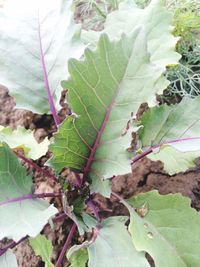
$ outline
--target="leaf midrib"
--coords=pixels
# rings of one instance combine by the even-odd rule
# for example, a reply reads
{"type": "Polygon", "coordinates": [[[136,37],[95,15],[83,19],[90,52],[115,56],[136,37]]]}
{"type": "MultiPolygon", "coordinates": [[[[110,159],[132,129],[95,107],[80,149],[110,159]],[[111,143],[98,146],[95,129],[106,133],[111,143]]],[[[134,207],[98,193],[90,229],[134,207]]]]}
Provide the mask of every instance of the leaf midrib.
{"type": "MultiPolygon", "coordinates": [[[[122,82],[123,82],[126,76],[127,70],[128,69],[131,58],[132,57],[130,56],[123,76],[121,79],[114,95],[111,102],[106,111],[106,113],[100,129],[98,132],[97,137],[92,148],[85,167],[83,173],[85,177],[90,171],[91,166],[94,160],[95,154],[99,146],[99,142],[102,136],[105,129],[111,113],[114,105],[115,105],[115,103],[120,91],[122,82]]],[[[105,47],[105,37],[103,37],[104,39],[103,39],[105,54],[107,54],[105,47]]],[[[133,44],[132,49],[130,55],[132,55],[133,49],[134,49],[134,45],[133,44]]],[[[109,68],[112,78],[113,76],[113,75],[110,69],[109,68]]]]}

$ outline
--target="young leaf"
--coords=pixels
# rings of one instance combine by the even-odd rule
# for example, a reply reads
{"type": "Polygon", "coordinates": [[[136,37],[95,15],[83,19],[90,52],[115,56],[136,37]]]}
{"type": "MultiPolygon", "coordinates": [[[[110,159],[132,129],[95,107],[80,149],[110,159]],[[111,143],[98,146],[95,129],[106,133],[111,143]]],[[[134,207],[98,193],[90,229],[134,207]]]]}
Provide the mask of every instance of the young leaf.
{"type": "Polygon", "coordinates": [[[94,243],[89,246],[88,249],[89,258],[88,267],[100,267],[104,266],[115,267],[139,267],[137,266],[144,267],[148,267],[150,266],[145,257],[145,253],[137,252],[131,241],[131,238],[124,224],[128,218],[124,217],[110,217],[102,222],[98,235],[94,243]]]}
{"type": "Polygon", "coordinates": [[[0,16],[0,36],[1,34],[0,49],[1,54],[0,61],[0,83],[8,87],[12,96],[14,96],[16,101],[17,107],[30,110],[37,113],[49,113],[49,103],[52,107],[54,101],[59,101],[61,90],[60,81],[68,76],[66,66],[69,57],[79,58],[83,51],[83,47],[79,39],[79,35],[80,27],[73,22],[73,14],[70,10],[72,0],[67,1],[59,0],[12,0],[8,0],[1,11],[0,16]]]}
{"type": "Polygon", "coordinates": [[[13,149],[18,148],[23,149],[26,156],[31,158],[35,160],[46,154],[48,150],[49,141],[46,137],[42,142],[38,144],[34,136],[32,131],[24,129],[23,127],[19,127],[15,130],[10,129],[12,128],[7,127],[5,128],[0,126],[0,141],[2,142],[6,142],[9,146],[9,147],[13,149]]]}
{"type": "Polygon", "coordinates": [[[138,251],[145,251],[149,253],[153,259],[156,267],[188,267],[186,266],[198,267],[200,260],[199,248],[200,232],[200,217],[197,211],[196,211],[190,207],[190,199],[184,197],[179,194],[159,195],[157,191],[152,191],[137,196],[128,200],[128,202],[135,208],[133,208],[127,204],[131,217],[130,219],[129,230],[131,234],[133,243],[138,251]],[[145,204],[146,209],[143,215],[141,212],[144,207],[145,204]]]}
{"type": "Polygon", "coordinates": [[[0,192],[0,230],[0,239],[7,237],[17,242],[23,237],[27,235],[34,237],[40,232],[51,216],[55,215],[58,211],[53,205],[49,205],[46,201],[35,199],[31,199],[31,194],[32,181],[31,177],[26,175],[26,169],[20,165],[19,160],[5,143],[0,145],[0,185],[1,183],[0,192]],[[24,200],[23,202],[23,196],[29,194],[30,194],[30,199],[24,200]]]}
{"type": "MultiPolygon", "coordinates": [[[[150,54],[150,60],[159,67],[164,70],[167,65],[176,64],[180,58],[179,54],[175,52],[174,47],[178,39],[172,35],[172,14],[165,8],[163,0],[152,0],[148,6],[144,9],[139,7],[132,1],[125,1],[125,3],[120,4],[119,10],[112,12],[108,14],[103,32],[107,34],[112,41],[115,38],[120,38],[122,33],[130,34],[132,32],[138,27],[142,25],[145,25],[147,33],[147,47],[150,54]]],[[[95,44],[99,38],[101,33],[92,31],[87,32],[83,32],[82,36],[85,41],[91,43],[95,44]]]]}
{"type": "Polygon", "coordinates": [[[45,261],[45,267],[52,267],[54,266],[51,261],[51,258],[53,250],[52,242],[49,240],[43,235],[40,235],[40,233],[37,237],[33,238],[29,238],[29,242],[34,251],[36,255],[41,257],[43,261],[44,263],[45,261]]]}
{"type": "Polygon", "coordinates": [[[87,249],[81,249],[79,250],[71,256],[70,261],[71,264],[70,267],[85,267],[88,261],[88,254],[87,249]]]}
{"type": "Polygon", "coordinates": [[[8,250],[6,253],[1,256],[0,257],[0,266],[3,267],[18,267],[17,261],[15,256],[11,250],[8,250]]]}
{"type": "Polygon", "coordinates": [[[199,116],[197,111],[200,105],[200,97],[193,99],[187,98],[177,105],[170,105],[172,106],[163,105],[152,108],[142,116],[140,124],[144,126],[139,133],[139,138],[142,149],[150,146],[156,148],[156,147],[161,148],[154,153],[147,156],[153,160],[161,160],[164,164],[164,168],[170,175],[178,172],[187,170],[190,167],[195,167],[195,160],[200,154],[200,123],[199,116]]]}
{"type": "Polygon", "coordinates": [[[64,166],[84,173],[84,177],[90,178],[93,182],[93,186],[92,190],[108,196],[110,192],[107,185],[100,181],[107,179],[115,175],[123,174],[131,171],[130,164],[130,154],[127,150],[130,144],[132,130],[129,124],[132,113],[136,113],[141,103],[152,101],[155,97],[156,92],[165,88],[165,82],[160,83],[163,79],[162,72],[153,64],[151,64],[147,50],[146,43],[146,33],[144,28],[139,28],[129,37],[123,35],[120,41],[115,42],[111,42],[106,35],[102,35],[98,44],[96,51],[86,50],[84,61],[70,60],[69,65],[69,71],[71,75],[71,80],[63,82],[63,86],[68,89],[68,101],[73,110],[78,115],[73,115],[67,118],[64,123],[60,126],[59,133],[55,135],[55,141],[50,147],[53,154],[50,164],[59,172],[64,166]]]}

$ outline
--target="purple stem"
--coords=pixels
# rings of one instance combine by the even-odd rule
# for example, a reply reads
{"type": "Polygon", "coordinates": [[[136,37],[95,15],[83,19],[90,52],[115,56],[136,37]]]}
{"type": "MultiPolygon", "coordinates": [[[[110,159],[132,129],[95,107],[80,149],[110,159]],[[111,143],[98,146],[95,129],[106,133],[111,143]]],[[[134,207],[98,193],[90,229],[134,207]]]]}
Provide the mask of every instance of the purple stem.
{"type": "Polygon", "coordinates": [[[90,170],[92,163],[93,162],[96,151],[99,145],[100,140],[108,122],[113,106],[114,105],[120,90],[120,87],[119,87],[116,92],[110,104],[107,108],[105,116],[101,126],[100,130],[98,130],[96,139],[94,143],[87,161],[87,163],[84,169],[84,176],[88,176],[87,175],[90,170]]]}
{"type": "Polygon", "coordinates": [[[77,226],[76,225],[74,222],[71,228],[65,243],[59,256],[57,261],[55,265],[55,267],[57,267],[61,266],[62,261],[64,256],[65,256],[67,249],[68,249],[72,239],[77,226]]]}
{"type": "Polygon", "coordinates": [[[143,158],[149,154],[152,153],[153,149],[152,151],[152,148],[150,148],[148,149],[142,153],[135,156],[133,159],[131,164],[133,164],[139,160],[143,158]]]}
{"type": "Polygon", "coordinates": [[[60,197],[61,195],[61,193],[57,192],[59,193],[49,193],[33,194],[29,194],[25,195],[15,198],[9,199],[5,201],[0,203],[0,207],[1,206],[11,203],[19,202],[27,200],[32,200],[36,198],[54,197],[60,197]]]}
{"type": "Polygon", "coordinates": [[[27,239],[28,236],[26,236],[24,237],[17,242],[13,241],[2,249],[0,249],[0,256],[1,256],[5,253],[7,253],[5,252],[9,249],[12,249],[13,248],[26,239],[27,239]]]}
{"type": "Polygon", "coordinates": [[[40,56],[43,72],[44,82],[46,91],[48,96],[48,100],[50,107],[51,112],[53,116],[57,128],[60,123],[60,119],[58,115],[55,107],[53,98],[51,93],[50,84],[49,86],[48,76],[46,68],[46,66],[45,62],[43,49],[42,44],[41,30],[40,25],[39,14],[39,10],[38,13],[38,32],[39,38],[40,52],[40,56]]]}
{"type": "Polygon", "coordinates": [[[196,140],[200,140],[200,137],[195,137],[191,138],[182,138],[169,141],[164,142],[160,144],[155,145],[146,149],[143,153],[136,155],[133,159],[131,164],[133,164],[139,160],[143,158],[154,151],[154,150],[159,148],[163,145],[170,145],[170,144],[182,142],[196,140]]]}
{"type": "Polygon", "coordinates": [[[31,166],[37,171],[44,174],[46,176],[53,179],[55,181],[57,181],[57,178],[53,175],[47,170],[44,169],[40,167],[35,163],[31,160],[25,157],[18,152],[15,151],[15,153],[17,156],[18,157],[27,163],[31,166]]]}

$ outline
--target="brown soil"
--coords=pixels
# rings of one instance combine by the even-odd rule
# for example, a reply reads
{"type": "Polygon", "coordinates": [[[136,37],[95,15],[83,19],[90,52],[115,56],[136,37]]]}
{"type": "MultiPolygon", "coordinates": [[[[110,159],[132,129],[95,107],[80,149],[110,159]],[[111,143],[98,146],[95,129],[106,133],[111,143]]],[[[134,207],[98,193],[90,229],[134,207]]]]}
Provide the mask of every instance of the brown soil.
{"type": "MultiPolygon", "coordinates": [[[[185,173],[180,173],[176,175],[172,176],[167,175],[163,170],[162,164],[158,162],[153,162],[146,158],[140,161],[135,163],[132,170],[132,174],[128,174],[116,177],[112,180],[113,187],[113,191],[121,195],[125,198],[132,196],[141,192],[145,192],[156,189],[162,194],[174,193],[179,192],[185,196],[187,196],[191,199],[192,205],[195,209],[200,210],[200,165],[198,164],[196,170],[190,170],[185,173]]],[[[6,126],[10,126],[14,128],[20,125],[35,130],[35,136],[38,141],[42,139],[46,136],[51,136],[53,131],[55,130],[51,116],[47,115],[43,116],[35,115],[28,111],[24,111],[15,109],[15,104],[13,100],[8,94],[6,88],[0,86],[0,125],[6,126]]],[[[43,233],[53,242],[54,248],[53,261],[55,262],[62,247],[68,233],[71,223],[69,219],[55,224],[55,230],[51,231],[50,226],[45,227],[43,233]]],[[[39,257],[36,257],[33,252],[27,241],[24,241],[14,250],[20,267],[38,267],[44,266],[39,257]]],[[[113,198],[111,201],[102,197],[97,195],[94,199],[100,211],[100,216],[105,217],[112,215],[127,214],[126,209],[113,198]]],[[[58,191],[59,185],[45,177],[42,176],[36,172],[33,179],[37,192],[49,192],[58,191]]],[[[65,103],[60,113],[61,117],[63,118],[70,113],[65,103]]],[[[48,154],[37,162],[41,165],[46,161],[49,155],[48,154]]],[[[57,207],[61,210],[61,204],[59,199],[55,199],[54,202],[57,207]]],[[[7,240],[3,240],[0,245],[7,243],[7,240]]],[[[64,267],[68,266],[66,260],[63,265],[64,267]]],[[[75,236],[76,243],[79,236],[75,236]]]]}

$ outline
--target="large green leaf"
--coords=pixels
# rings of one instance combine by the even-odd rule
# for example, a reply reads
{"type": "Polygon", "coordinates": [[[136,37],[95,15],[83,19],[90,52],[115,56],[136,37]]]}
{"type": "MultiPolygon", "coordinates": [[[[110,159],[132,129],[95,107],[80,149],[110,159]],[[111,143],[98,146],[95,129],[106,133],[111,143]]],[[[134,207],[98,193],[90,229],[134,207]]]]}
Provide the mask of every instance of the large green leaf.
{"type": "Polygon", "coordinates": [[[145,150],[149,147],[156,147],[157,144],[159,148],[154,150],[156,152],[147,156],[153,160],[161,160],[164,164],[164,168],[170,175],[178,172],[187,170],[190,167],[195,167],[195,160],[200,154],[200,121],[199,117],[200,103],[200,97],[193,99],[184,99],[180,104],[168,106],[164,105],[152,108],[142,116],[140,124],[144,126],[139,133],[139,139],[141,144],[141,148],[145,150]]]}
{"type": "Polygon", "coordinates": [[[38,235],[37,237],[33,238],[29,238],[29,242],[34,251],[36,255],[41,257],[43,261],[44,263],[45,261],[45,267],[52,267],[54,266],[51,261],[51,258],[53,250],[53,246],[51,241],[47,239],[46,238],[44,235],[38,235]]]}
{"type": "Polygon", "coordinates": [[[26,169],[20,165],[18,159],[15,155],[6,144],[0,144],[0,212],[0,239],[7,237],[17,242],[23,237],[27,235],[34,237],[39,233],[47,222],[50,217],[54,215],[58,212],[56,208],[52,205],[43,200],[33,199],[27,199],[23,201],[23,196],[31,194],[32,181],[31,177],[26,175],[26,169]]]}
{"type": "Polygon", "coordinates": [[[129,203],[135,207],[133,208],[127,204],[131,217],[129,226],[129,230],[131,234],[133,243],[138,251],[145,251],[149,253],[153,259],[156,267],[199,267],[200,257],[200,217],[197,211],[196,211],[190,207],[190,199],[184,197],[179,194],[159,195],[157,191],[153,191],[144,194],[140,194],[136,197],[129,199],[129,203]],[[138,212],[141,216],[138,215],[134,208],[137,208],[138,212]]]}
{"type": "Polygon", "coordinates": [[[112,217],[103,221],[97,237],[94,243],[88,247],[88,251],[89,257],[88,267],[128,267],[126,266],[133,267],[149,267],[149,264],[146,259],[144,253],[137,252],[131,242],[130,236],[124,224],[127,218],[121,217],[112,217]]]}
{"type": "Polygon", "coordinates": [[[63,86],[68,89],[68,101],[75,115],[68,117],[59,129],[58,135],[56,133],[54,143],[50,146],[53,156],[50,163],[58,172],[64,167],[69,167],[73,169],[84,173],[84,176],[93,180],[93,191],[97,191],[108,196],[109,194],[108,186],[101,182],[102,179],[107,179],[115,175],[123,174],[131,171],[130,162],[130,155],[127,150],[130,144],[132,128],[128,124],[132,114],[136,113],[141,103],[154,101],[156,93],[163,90],[166,86],[165,80],[162,75],[162,71],[155,64],[151,64],[147,47],[146,32],[144,28],[139,28],[132,35],[128,37],[124,34],[118,42],[111,42],[106,35],[102,35],[98,44],[96,51],[86,50],[84,61],[70,60],[69,65],[69,71],[71,75],[71,80],[63,82],[63,86]]]}
{"type": "Polygon", "coordinates": [[[8,250],[6,253],[1,256],[0,257],[0,266],[3,267],[18,267],[17,261],[15,256],[12,252],[11,250],[8,250]]]}
{"type": "MultiPolygon", "coordinates": [[[[131,238],[124,223],[127,221],[127,217],[111,217],[104,220],[100,225],[98,231],[96,228],[97,234],[97,238],[92,242],[88,242],[85,246],[88,250],[89,259],[88,263],[88,267],[139,267],[148,267],[150,266],[145,257],[145,253],[137,252],[134,247],[131,241],[131,238]]],[[[77,250],[75,245],[68,253],[68,256],[72,257],[74,255],[69,255],[77,250]]],[[[82,245],[76,247],[78,248],[83,248],[83,245],[82,245]]]]}
{"type": "Polygon", "coordinates": [[[46,154],[48,150],[49,141],[47,137],[40,143],[38,144],[34,136],[32,131],[24,129],[23,127],[19,127],[15,130],[10,129],[12,128],[7,127],[5,128],[0,126],[0,141],[2,142],[6,142],[9,146],[9,147],[13,149],[18,148],[23,149],[26,156],[31,158],[35,160],[46,154]]]}
{"type": "MultiPolygon", "coordinates": [[[[178,39],[172,35],[172,15],[166,8],[163,0],[152,0],[148,6],[144,9],[140,8],[132,1],[126,1],[120,5],[119,10],[110,13],[107,17],[104,28],[103,32],[107,34],[112,40],[115,38],[120,38],[122,33],[130,34],[132,32],[139,26],[145,26],[147,33],[147,49],[151,56],[150,57],[151,61],[162,69],[165,69],[166,65],[177,64],[179,59],[180,59],[180,55],[174,51],[174,47],[178,39]]],[[[88,32],[83,32],[82,37],[87,43],[94,44],[97,42],[101,33],[99,32],[90,31],[88,32]]]]}
{"type": "Polygon", "coordinates": [[[60,100],[60,94],[62,89],[60,85],[61,80],[68,77],[66,65],[69,57],[79,58],[83,51],[83,47],[80,42],[79,37],[79,26],[73,22],[73,14],[70,10],[71,0],[66,1],[62,0],[7,0],[0,14],[0,33],[1,37],[0,44],[0,83],[8,87],[12,96],[14,96],[18,108],[28,109],[34,112],[41,113],[45,113],[49,112],[49,107],[46,89],[47,91],[49,86],[55,102],[60,100]]]}

